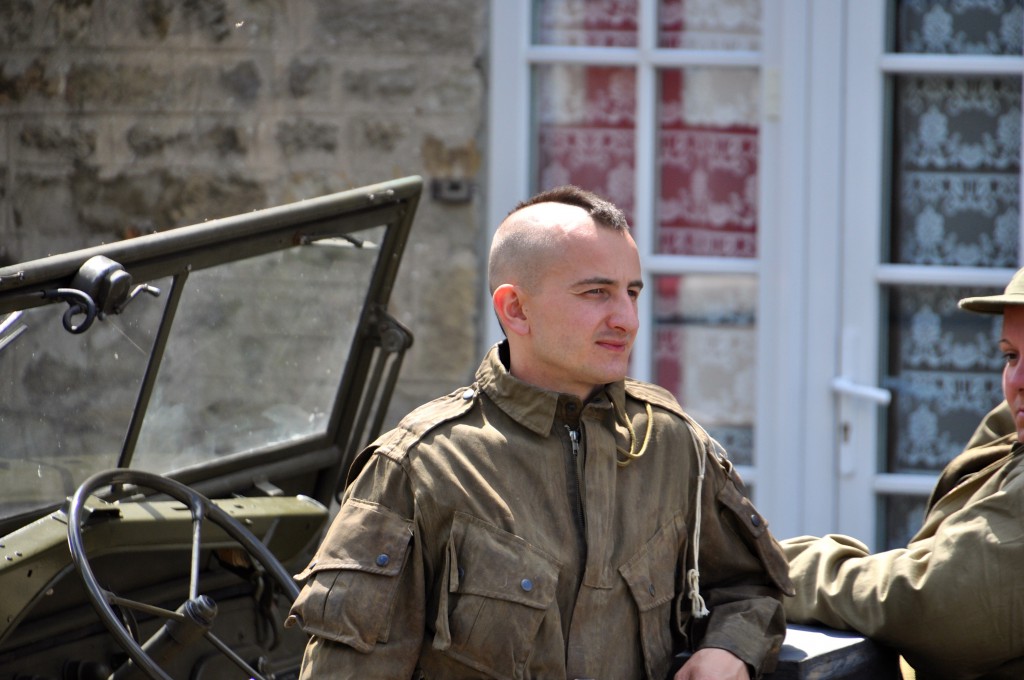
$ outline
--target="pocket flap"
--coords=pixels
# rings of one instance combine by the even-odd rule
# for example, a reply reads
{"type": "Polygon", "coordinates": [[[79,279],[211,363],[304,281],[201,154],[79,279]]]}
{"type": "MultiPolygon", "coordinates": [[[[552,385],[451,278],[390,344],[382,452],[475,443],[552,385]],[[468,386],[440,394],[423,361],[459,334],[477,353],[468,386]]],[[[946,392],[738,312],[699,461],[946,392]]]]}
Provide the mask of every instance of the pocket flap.
{"type": "Polygon", "coordinates": [[[736,485],[731,482],[727,482],[718,494],[718,500],[724,505],[729,508],[750,535],[756,538],[764,534],[768,526],[767,520],[758,512],[749,499],[740,492],[736,485]]]}
{"type": "Polygon", "coordinates": [[[669,567],[678,563],[681,547],[686,533],[685,522],[680,511],[673,517],[671,522],[662,527],[629,561],[619,567],[619,572],[628,585],[639,610],[644,612],[670,601],[675,595],[675,586],[676,570],[669,567]]]}
{"type": "Polygon", "coordinates": [[[366,502],[350,499],[342,507],[336,519],[332,524],[312,562],[294,578],[301,581],[317,571],[342,569],[357,570],[380,575],[394,576],[401,572],[408,545],[413,535],[412,522],[387,510],[366,502]]]}
{"type": "Polygon", "coordinates": [[[456,513],[453,521],[451,537],[451,557],[449,587],[452,593],[469,594],[515,602],[539,609],[546,609],[554,599],[557,585],[558,564],[555,559],[519,537],[481,520],[462,513],[456,513]]]}
{"type": "Polygon", "coordinates": [[[304,632],[349,645],[362,652],[370,652],[376,643],[388,641],[390,620],[400,575],[407,558],[412,537],[412,523],[387,510],[363,501],[349,500],[344,503],[310,565],[294,578],[307,582],[290,610],[289,621],[300,625],[304,632]]]}
{"type": "Polygon", "coordinates": [[[782,551],[768,529],[768,522],[756,509],[750,500],[731,481],[727,481],[718,495],[719,502],[731,511],[738,523],[744,530],[757,555],[774,583],[787,595],[791,595],[795,592],[788,573],[788,564],[782,551]]]}

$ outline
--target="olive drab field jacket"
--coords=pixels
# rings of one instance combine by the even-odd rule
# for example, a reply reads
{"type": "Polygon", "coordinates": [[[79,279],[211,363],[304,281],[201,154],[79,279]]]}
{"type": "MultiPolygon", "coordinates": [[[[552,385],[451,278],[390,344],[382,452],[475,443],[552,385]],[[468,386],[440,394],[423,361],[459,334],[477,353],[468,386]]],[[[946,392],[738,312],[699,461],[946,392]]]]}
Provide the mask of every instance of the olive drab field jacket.
{"type": "Polygon", "coordinates": [[[835,628],[851,628],[894,648],[912,666],[918,680],[974,678],[1024,678],[1024,447],[1012,433],[993,440],[979,428],[978,445],[963,452],[947,466],[933,493],[923,525],[905,548],[870,554],[865,545],[847,536],[803,537],[783,541],[797,595],[786,599],[787,618],[798,623],[822,623],[835,628]]]}
{"type": "Polygon", "coordinates": [[[676,652],[707,646],[731,650],[757,674],[773,666],[786,629],[780,598],[789,585],[782,553],[717,444],[687,417],[666,390],[631,380],[612,384],[588,402],[532,387],[507,373],[500,346],[493,348],[478,370],[474,384],[417,409],[365,451],[337,515],[313,560],[298,577],[305,585],[288,618],[312,636],[304,660],[302,678],[656,679],[666,678],[676,652]]]}

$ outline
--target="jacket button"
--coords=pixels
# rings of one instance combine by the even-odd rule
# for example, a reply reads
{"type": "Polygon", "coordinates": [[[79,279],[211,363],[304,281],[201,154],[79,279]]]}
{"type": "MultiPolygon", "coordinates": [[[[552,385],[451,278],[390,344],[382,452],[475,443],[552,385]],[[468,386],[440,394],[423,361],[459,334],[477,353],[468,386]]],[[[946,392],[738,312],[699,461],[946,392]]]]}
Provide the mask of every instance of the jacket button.
{"type": "Polygon", "coordinates": [[[376,559],[377,566],[382,567],[386,566],[389,562],[390,557],[386,554],[380,554],[376,559]]]}
{"type": "Polygon", "coordinates": [[[753,526],[756,527],[760,527],[762,522],[761,518],[757,514],[752,514],[750,519],[753,526]]]}
{"type": "Polygon", "coordinates": [[[655,587],[653,583],[650,583],[648,589],[650,596],[654,596],[656,591],[655,587]]]}
{"type": "Polygon", "coordinates": [[[464,391],[462,395],[462,399],[467,401],[473,399],[475,395],[475,390],[469,388],[464,391]]]}
{"type": "Polygon", "coordinates": [[[531,579],[525,577],[521,582],[521,587],[525,592],[529,592],[533,590],[534,585],[531,579]]]}

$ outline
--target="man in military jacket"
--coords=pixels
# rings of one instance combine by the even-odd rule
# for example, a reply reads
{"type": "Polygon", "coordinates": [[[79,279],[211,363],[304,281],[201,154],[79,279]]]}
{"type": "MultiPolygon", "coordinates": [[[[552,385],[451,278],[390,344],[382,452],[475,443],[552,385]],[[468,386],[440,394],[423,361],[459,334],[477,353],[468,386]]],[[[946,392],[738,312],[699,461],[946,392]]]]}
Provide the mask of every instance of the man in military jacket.
{"type": "Polygon", "coordinates": [[[669,677],[678,653],[693,653],[674,678],[746,678],[772,668],[784,634],[781,594],[788,589],[786,565],[764,519],[750,503],[724,452],[665,390],[624,377],[638,325],[637,300],[643,285],[637,249],[621,212],[610,203],[571,186],[538,195],[517,207],[499,227],[489,256],[489,286],[506,339],[486,355],[471,384],[414,411],[360,455],[337,516],[311,563],[298,577],[306,582],[289,618],[312,636],[304,658],[302,678],[599,678],[613,680],[669,677]]]}
{"type": "Polygon", "coordinates": [[[904,676],[922,678],[1024,678],[1024,442],[1024,274],[1024,268],[1015,275],[1002,295],[960,300],[960,307],[969,311],[1003,314],[1003,331],[998,346],[1005,359],[1002,383],[1006,402],[993,410],[975,432],[967,449],[946,466],[930,498],[923,526],[904,548],[872,554],[858,541],[847,536],[803,537],[783,541],[796,589],[795,597],[786,599],[787,617],[793,621],[853,629],[893,647],[902,655],[904,676]]]}

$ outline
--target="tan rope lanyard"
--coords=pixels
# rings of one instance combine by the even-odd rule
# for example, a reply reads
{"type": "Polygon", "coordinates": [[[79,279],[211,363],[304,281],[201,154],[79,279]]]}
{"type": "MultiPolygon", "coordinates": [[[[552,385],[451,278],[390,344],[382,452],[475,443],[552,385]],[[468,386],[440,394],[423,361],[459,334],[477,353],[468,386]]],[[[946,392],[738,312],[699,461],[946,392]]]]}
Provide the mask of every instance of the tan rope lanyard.
{"type": "MultiPolygon", "coordinates": [[[[693,567],[687,571],[686,577],[691,605],[691,614],[696,618],[702,618],[708,615],[709,611],[700,592],[700,580],[699,561],[702,518],[701,505],[703,484],[705,477],[705,450],[698,439],[693,428],[700,426],[688,419],[688,428],[697,458],[698,470],[695,498],[695,525],[692,537],[693,545],[693,567]]],[[[648,420],[644,439],[637,452],[637,436],[628,415],[615,404],[615,415],[623,421],[629,433],[630,447],[628,451],[621,447],[616,447],[617,452],[625,457],[616,459],[618,467],[625,467],[645,454],[649,443],[653,427],[653,413],[650,403],[645,403],[646,413],[648,420]]],[[[706,432],[701,429],[706,437],[706,432]]]]}
{"type": "MultiPolygon", "coordinates": [[[[708,606],[700,595],[700,504],[705,476],[705,451],[692,428],[700,426],[687,419],[690,436],[693,440],[693,449],[697,457],[697,483],[695,501],[693,536],[693,567],[686,572],[686,584],[689,588],[690,610],[694,618],[701,619],[709,614],[708,606]]],[[[621,447],[615,447],[615,451],[626,458],[615,457],[615,464],[619,467],[625,467],[647,453],[647,445],[650,441],[650,433],[654,426],[654,415],[651,410],[649,401],[644,403],[647,410],[647,430],[640,445],[640,451],[637,451],[637,434],[629,417],[625,411],[615,406],[615,416],[622,419],[630,433],[630,450],[627,451],[621,447]]]]}
{"type": "Polygon", "coordinates": [[[616,462],[619,467],[625,467],[630,464],[633,460],[637,459],[644,455],[648,446],[652,432],[653,422],[653,415],[650,403],[645,403],[647,419],[647,426],[644,440],[638,452],[635,450],[637,443],[637,439],[636,434],[630,419],[627,414],[616,405],[615,406],[616,415],[622,419],[629,433],[630,439],[630,447],[628,451],[620,447],[616,447],[617,452],[626,457],[623,459],[617,458],[616,462]]]}
{"type": "MultiPolygon", "coordinates": [[[[691,603],[691,614],[696,618],[703,618],[710,613],[700,592],[700,576],[699,565],[702,516],[702,490],[706,471],[704,447],[699,442],[693,427],[697,424],[691,421],[693,426],[688,428],[693,442],[698,461],[698,473],[695,497],[695,524],[692,538],[693,546],[693,566],[687,573],[687,583],[690,589],[689,596],[691,603]]],[[[702,429],[703,434],[707,435],[702,429]]]]}

